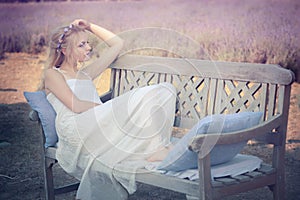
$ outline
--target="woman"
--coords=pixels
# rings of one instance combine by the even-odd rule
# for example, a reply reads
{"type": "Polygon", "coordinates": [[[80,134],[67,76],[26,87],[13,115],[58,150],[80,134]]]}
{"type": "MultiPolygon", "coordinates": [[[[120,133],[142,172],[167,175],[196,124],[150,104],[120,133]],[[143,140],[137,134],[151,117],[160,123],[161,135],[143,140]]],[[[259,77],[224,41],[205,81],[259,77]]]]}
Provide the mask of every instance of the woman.
{"type": "Polygon", "coordinates": [[[92,80],[101,74],[117,57],[123,46],[123,40],[111,32],[99,26],[81,19],[72,22],[69,26],[58,29],[53,35],[50,42],[49,64],[44,74],[43,82],[47,97],[57,113],[56,122],[56,127],[59,139],[56,156],[59,163],[64,170],[81,181],[76,198],[85,200],[92,199],[126,199],[128,194],[135,191],[134,173],[137,168],[142,167],[149,161],[162,160],[168,150],[175,111],[175,103],[176,93],[172,85],[166,83],[135,89],[128,92],[105,103],[100,101],[92,80]],[[78,69],[77,65],[90,59],[92,49],[89,45],[87,31],[92,33],[107,44],[108,48],[92,63],[85,67],[78,69]]]}

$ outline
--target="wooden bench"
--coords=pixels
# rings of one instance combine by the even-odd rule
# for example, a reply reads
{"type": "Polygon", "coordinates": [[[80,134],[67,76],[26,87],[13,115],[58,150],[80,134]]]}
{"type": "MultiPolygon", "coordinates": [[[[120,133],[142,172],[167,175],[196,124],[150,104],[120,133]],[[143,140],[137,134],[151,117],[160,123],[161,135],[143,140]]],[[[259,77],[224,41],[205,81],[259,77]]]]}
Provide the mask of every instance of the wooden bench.
{"type": "MultiPolygon", "coordinates": [[[[214,134],[197,136],[190,142],[189,149],[198,153],[198,160],[199,180],[193,181],[172,177],[142,169],[137,173],[136,180],[139,182],[164,188],[186,194],[187,199],[219,199],[225,196],[232,195],[262,187],[269,186],[273,194],[274,199],[285,199],[285,175],[284,168],[285,146],[290,98],[291,83],[295,80],[292,72],[277,65],[223,62],[217,62],[189,59],[127,55],[121,57],[111,65],[110,91],[102,96],[102,100],[106,101],[122,94],[134,88],[164,82],[170,82],[177,88],[177,105],[175,127],[184,128],[190,128],[200,119],[208,115],[233,113],[245,111],[263,111],[263,119],[258,126],[248,129],[220,136],[216,144],[231,144],[254,139],[272,146],[272,165],[262,164],[260,169],[233,178],[229,177],[211,179],[210,162],[210,155],[203,154],[200,150],[205,137],[214,137],[214,134]]],[[[54,199],[56,194],[72,191],[78,189],[78,183],[64,188],[54,189],[53,182],[52,166],[57,162],[55,158],[55,148],[44,149],[44,164],[46,199],[54,199]]],[[[38,119],[32,112],[31,119],[38,119]]]]}

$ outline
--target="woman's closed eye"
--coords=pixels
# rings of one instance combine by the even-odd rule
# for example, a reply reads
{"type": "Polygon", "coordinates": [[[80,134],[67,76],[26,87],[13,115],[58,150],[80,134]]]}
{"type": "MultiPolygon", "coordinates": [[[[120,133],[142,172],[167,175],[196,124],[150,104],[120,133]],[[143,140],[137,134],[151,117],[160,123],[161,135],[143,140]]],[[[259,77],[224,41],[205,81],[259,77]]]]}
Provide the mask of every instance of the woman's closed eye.
{"type": "Polygon", "coordinates": [[[86,46],[86,45],[90,43],[88,41],[84,41],[82,42],[77,46],[81,48],[86,46]]]}

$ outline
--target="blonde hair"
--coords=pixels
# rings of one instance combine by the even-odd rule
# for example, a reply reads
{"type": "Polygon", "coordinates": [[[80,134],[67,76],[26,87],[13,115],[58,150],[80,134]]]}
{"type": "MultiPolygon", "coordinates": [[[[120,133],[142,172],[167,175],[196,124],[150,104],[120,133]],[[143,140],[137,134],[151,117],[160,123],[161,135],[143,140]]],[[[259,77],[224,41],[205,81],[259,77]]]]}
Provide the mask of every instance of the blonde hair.
{"type": "Polygon", "coordinates": [[[86,31],[85,30],[77,26],[72,25],[65,27],[61,27],[54,31],[51,37],[49,42],[48,57],[47,61],[44,67],[43,73],[40,84],[39,89],[40,90],[41,90],[45,89],[44,80],[46,70],[54,67],[59,68],[62,64],[64,62],[74,62],[76,61],[74,57],[74,48],[77,44],[79,35],[80,34],[86,31]],[[64,47],[65,51],[65,54],[61,52],[64,47]]]}

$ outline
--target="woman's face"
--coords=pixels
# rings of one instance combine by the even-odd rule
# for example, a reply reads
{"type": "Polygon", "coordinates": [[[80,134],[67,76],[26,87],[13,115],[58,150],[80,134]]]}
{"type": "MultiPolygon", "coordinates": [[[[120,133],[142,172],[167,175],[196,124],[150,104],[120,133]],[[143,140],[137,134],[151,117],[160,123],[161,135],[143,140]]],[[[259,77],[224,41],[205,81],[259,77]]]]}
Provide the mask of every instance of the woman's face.
{"type": "Polygon", "coordinates": [[[91,51],[92,49],[88,42],[88,35],[86,34],[87,33],[81,32],[79,33],[74,45],[75,45],[73,51],[75,55],[74,54],[74,58],[76,58],[78,62],[83,62],[89,60],[91,57],[91,51]]]}

